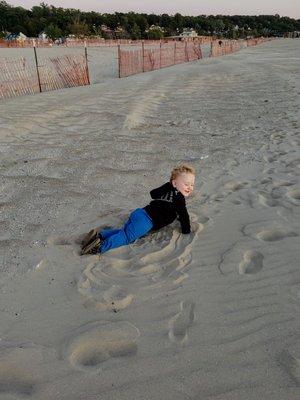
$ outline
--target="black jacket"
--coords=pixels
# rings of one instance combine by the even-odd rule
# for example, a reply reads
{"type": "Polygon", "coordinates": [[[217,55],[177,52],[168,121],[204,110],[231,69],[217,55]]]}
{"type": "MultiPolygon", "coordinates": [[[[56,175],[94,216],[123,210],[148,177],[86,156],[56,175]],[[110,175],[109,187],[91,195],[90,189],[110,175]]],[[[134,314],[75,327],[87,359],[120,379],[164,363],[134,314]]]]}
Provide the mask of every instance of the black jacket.
{"type": "Polygon", "coordinates": [[[152,220],[153,224],[153,229],[157,230],[171,223],[178,217],[181,225],[182,233],[186,234],[190,233],[190,222],[189,215],[186,208],[185,198],[180,192],[176,190],[170,182],[167,183],[158,188],[154,189],[150,192],[151,197],[153,200],[144,208],[152,220]]]}

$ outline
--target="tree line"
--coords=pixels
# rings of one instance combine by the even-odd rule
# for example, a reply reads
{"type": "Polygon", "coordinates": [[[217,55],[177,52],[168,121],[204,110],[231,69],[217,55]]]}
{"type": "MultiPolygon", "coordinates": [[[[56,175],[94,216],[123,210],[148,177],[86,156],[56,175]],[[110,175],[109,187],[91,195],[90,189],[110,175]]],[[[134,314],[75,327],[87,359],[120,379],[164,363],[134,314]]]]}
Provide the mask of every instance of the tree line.
{"type": "Polygon", "coordinates": [[[36,37],[43,31],[53,40],[71,35],[78,37],[94,36],[108,38],[143,39],[159,39],[165,37],[177,35],[184,29],[193,29],[200,35],[213,35],[228,38],[239,38],[265,36],[284,36],[289,32],[300,31],[300,20],[293,19],[288,17],[281,17],[277,14],[273,15],[246,16],[242,15],[227,16],[221,15],[215,15],[184,16],[178,13],[174,15],[163,14],[161,15],[130,12],[126,13],[116,12],[112,14],[102,14],[94,11],[86,12],[76,9],[67,9],[42,3],[38,6],[34,6],[29,10],[22,7],[9,5],[6,1],[0,0],[0,36],[5,37],[7,33],[23,33],[29,37],[36,37]]]}

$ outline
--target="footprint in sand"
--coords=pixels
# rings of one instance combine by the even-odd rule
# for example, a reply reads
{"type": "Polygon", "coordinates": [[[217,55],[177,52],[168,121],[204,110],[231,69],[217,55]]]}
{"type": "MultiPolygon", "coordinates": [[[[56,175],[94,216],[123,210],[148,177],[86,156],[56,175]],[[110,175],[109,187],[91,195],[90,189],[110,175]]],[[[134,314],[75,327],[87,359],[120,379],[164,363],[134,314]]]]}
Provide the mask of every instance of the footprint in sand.
{"type": "Polygon", "coordinates": [[[285,134],[280,132],[276,132],[272,134],[271,135],[271,139],[279,140],[277,139],[283,139],[285,138],[285,134]]]}
{"type": "Polygon", "coordinates": [[[272,178],[270,177],[266,177],[261,179],[260,184],[261,184],[263,185],[272,183],[272,178]]]}
{"type": "Polygon", "coordinates": [[[295,188],[290,190],[287,192],[287,197],[289,198],[290,202],[294,204],[295,205],[300,205],[300,190],[299,188],[295,188]]]}
{"type": "Polygon", "coordinates": [[[263,267],[263,256],[260,252],[253,250],[248,250],[244,253],[243,258],[244,259],[240,262],[239,267],[239,274],[254,274],[260,271],[263,267]]]}
{"type": "Polygon", "coordinates": [[[247,182],[235,181],[229,181],[231,182],[227,182],[224,186],[224,188],[229,190],[236,191],[237,191],[243,188],[247,185],[247,182]]]}
{"type": "Polygon", "coordinates": [[[276,160],[273,154],[267,154],[263,156],[263,158],[266,162],[271,163],[275,161],[276,161],[276,160]]]}
{"type": "Polygon", "coordinates": [[[300,342],[296,343],[293,347],[291,346],[290,348],[283,351],[278,355],[277,359],[282,368],[287,372],[290,377],[295,383],[296,385],[300,385],[300,342]]]}
{"type": "Polygon", "coordinates": [[[293,237],[298,236],[296,233],[290,230],[282,228],[273,228],[271,229],[262,231],[257,234],[257,238],[263,241],[276,241],[281,240],[287,237],[293,237]]]}
{"type": "Polygon", "coordinates": [[[173,317],[169,321],[169,339],[173,342],[177,342],[181,344],[185,344],[188,340],[188,336],[187,332],[189,327],[193,324],[194,318],[194,313],[195,303],[190,301],[182,301],[180,304],[180,311],[173,317]]]}
{"type": "Polygon", "coordinates": [[[189,235],[183,235],[173,227],[169,226],[159,231],[152,233],[130,245],[113,250],[100,257],[93,258],[82,273],[77,285],[79,292],[86,298],[85,306],[92,306],[99,310],[111,310],[116,312],[129,306],[139,293],[144,299],[155,294],[159,295],[164,290],[171,290],[181,285],[188,275],[185,271],[192,258],[191,251],[199,232],[203,229],[203,224],[193,221],[194,231],[189,235]]]}
{"type": "Polygon", "coordinates": [[[278,205],[278,201],[273,198],[271,194],[270,196],[268,193],[260,191],[258,194],[259,201],[262,205],[270,207],[274,207],[278,205]]]}
{"type": "MultiPolygon", "coordinates": [[[[0,393],[10,393],[14,395],[27,397],[33,395],[35,385],[30,379],[25,377],[26,373],[24,372],[13,369],[7,368],[4,371],[0,365],[0,393]]],[[[16,397],[11,397],[14,398],[16,397]]]]}
{"type": "Polygon", "coordinates": [[[0,398],[2,393],[6,393],[11,394],[11,398],[15,398],[15,396],[28,397],[34,393],[36,388],[35,383],[32,378],[27,371],[18,364],[16,360],[10,360],[8,354],[8,358],[0,358],[0,398]]]}
{"type": "Polygon", "coordinates": [[[263,174],[266,175],[272,175],[274,172],[274,168],[265,168],[267,169],[263,170],[263,174]]]}
{"type": "Polygon", "coordinates": [[[240,200],[236,199],[232,199],[231,202],[232,204],[237,205],[241,205],[242,203],[240,200]]]}
{"type": "Polygon", "coordinates": [[[209,221],[210,218],[206,215],[204,214],[199,214],[198,219],[198,221],[202,224],[204,224],[209,221]]]}
{"type": "Polygon", "coordinates": [[[276,182],[275,180],[273,184],[275,188],[282,187],[291,186],[295,184],[295,182],[293,181],[281,180],[277,180],[276,182]]]}
{"type": "Polygon", "coordinates": [[[81,369],[96,369],[100,367],[102,363],[112,358],[116,358],[130,356],[136,354],[138,348],[136,343],[140,334],[138,329],[133,325],[128,322],[104,322],[100,323],[92,323],[79,328],[74,332],[70,338],[66,338],[62,346],[62,356],[68,359],[72,366],[81,369]]]}
{"type": "Polygon", "coordinates": [[[300,301],[300,283],[298,283],[294,284],[291,288],[291,293],[293,297],[296,301],[300,301]]]}
{"type": "Polygon", "coordinates": [[[300,164],[300,158],[298,157],[294,157],[296,158],[290,159],[287,163],[286,161],[286,166],[292,168],[299,168],[300,164]]]}

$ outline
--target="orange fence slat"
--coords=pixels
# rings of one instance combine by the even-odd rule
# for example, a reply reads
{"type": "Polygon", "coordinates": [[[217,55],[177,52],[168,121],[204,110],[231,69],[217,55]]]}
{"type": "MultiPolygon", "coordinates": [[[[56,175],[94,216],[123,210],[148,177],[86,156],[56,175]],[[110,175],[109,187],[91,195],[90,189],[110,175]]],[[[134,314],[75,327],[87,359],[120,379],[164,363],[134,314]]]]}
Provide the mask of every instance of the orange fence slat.
{"type": "Polygon", "coordinates": [[[142,49],[132,50],[119,50],[119,65],[120,77],[124,77],[143,72],[151,71],[167,67],[181,63],[192,61],[202,58],[201,47],[199,43],[189,42],[173,42],[171,43],[160,43],[160,47],[148,48],[142,45],[142,49]]]}
{"type": "Polygon", "coordinates": [[[263,43],[267,41],[272,40],[271,38],[256,38],[258,39],[236,40],[213,40],[211,43],[211,50],[210,57],[214,57],[219,56],[230,54],[234,52],[239,51],[241,48],[249,46],[254,46],[263,43]]]}
{"type": "MultiPolygon", "coordinates": [[[[69,87],[87,85],[89,84],[88,73],[86,66],[86,60],[84,55],[67,55],[59,57],[38,59],[38,68],[40,77],[41,91],[49,91],[69,87]]],[[[28,94],[33,94],[39,92],[39,89],[36,66],[29,65],[24,57],[20,59],[0,59],[0,98],[6,98],[28,94]]]]}

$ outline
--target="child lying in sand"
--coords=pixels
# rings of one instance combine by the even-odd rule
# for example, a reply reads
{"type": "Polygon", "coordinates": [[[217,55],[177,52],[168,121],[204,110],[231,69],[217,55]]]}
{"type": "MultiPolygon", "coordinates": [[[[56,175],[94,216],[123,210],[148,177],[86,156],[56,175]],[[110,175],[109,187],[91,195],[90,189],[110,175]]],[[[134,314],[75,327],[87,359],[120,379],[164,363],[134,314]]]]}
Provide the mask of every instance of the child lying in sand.
{"type": "Polygon", "coordinates": [[[82,248],[81,255],[103,253],[107,251],[133,242],[139,238],[145,235],[151,230],[157,230],[172,223],[178,217],[183,235],[191,232],[189,215],[186,208],[185,197],[188,197],[194,190],[195,172],[193,168],[187,165],[183,164],[174,168],[171,173],[170,181],[158,188],[152,190],[150,193],[152,200],[146,207],[137,209],[132,212],[123,227],[119,229],[104,229],[99,232],[95,229],[91,230],[82,241],[82,248]]]}

